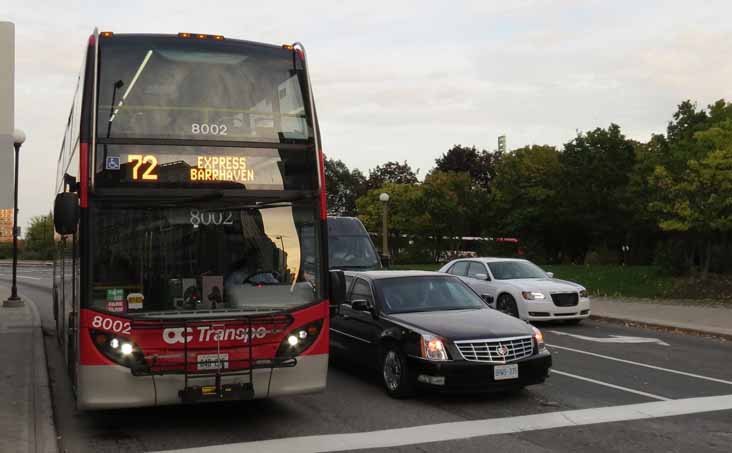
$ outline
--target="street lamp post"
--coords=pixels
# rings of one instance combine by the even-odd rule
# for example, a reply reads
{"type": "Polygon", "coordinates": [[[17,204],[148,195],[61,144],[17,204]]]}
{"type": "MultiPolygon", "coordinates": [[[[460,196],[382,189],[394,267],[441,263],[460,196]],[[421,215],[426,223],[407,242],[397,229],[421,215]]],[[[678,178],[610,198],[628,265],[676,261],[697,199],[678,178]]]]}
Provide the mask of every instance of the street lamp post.
{"type": "Polygon", "coordinates": [[[15,129],[13,133],[15,156],[15,170],[14,193],[14,209],[13,232],[13,257],[12,280],[11,296],[2,305],[6,307],[17,307],[23,305],[23,301],[18,297],[17,290],[17,263],[18,241],[18,183],[19,161],[19,151],[26,138],[25,133],[21,130],[15,129]]]}
{"type": "Polygon", "coordinates": [[[390,198],[388,193],[380,193],[379,199],[383,205],[382,232],[382,254],[387,261],[389,261],[390,256],[388,244],[388,203],[390,198]]]}

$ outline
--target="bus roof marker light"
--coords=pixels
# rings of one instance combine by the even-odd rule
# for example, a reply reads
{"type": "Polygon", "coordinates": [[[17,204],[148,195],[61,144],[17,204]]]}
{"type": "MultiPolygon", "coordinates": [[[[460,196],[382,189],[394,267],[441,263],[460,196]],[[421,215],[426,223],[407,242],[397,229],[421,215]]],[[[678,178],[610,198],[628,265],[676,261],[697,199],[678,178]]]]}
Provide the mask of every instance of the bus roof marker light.
{"type": "Polygon", "coordinates": [[[208,35],[204,34],[198,34],[197,33],[196,38],[201,39],[207,39],[208,37],[208,35]]]}
{"type": "Polygon", "coordinates": [[[290,44],[283,44],[282,46],[284,49],[292,51],[294,48],[294,46],[290,44]]]}
{"type": "Polygon", "coordinates": [[[185,32],[180,32],[179,34],[178,32],[178,37],[183,38],[191,38],[191,33],[185,32]]]}
{"type": "Polygon", "coordinates": [[[109,31],[104,31],[100,33],[101,38],[102,37],[106,37],[105,38],[113,36],[113,32],[109,31]]]}
{"type": "Polygon", "coordinates": [[[214,40],[223,41],[225,39],[223,35],[215,35],[213,36],[214,40]]]}

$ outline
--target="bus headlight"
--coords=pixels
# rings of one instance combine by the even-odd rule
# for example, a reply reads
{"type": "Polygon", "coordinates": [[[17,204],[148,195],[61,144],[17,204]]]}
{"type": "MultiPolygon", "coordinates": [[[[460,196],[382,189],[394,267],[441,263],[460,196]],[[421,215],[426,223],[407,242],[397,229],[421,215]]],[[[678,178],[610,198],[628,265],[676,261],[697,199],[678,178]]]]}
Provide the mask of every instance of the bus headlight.
{"type": "Polygon", "coordinates": [[[131,368],[145,367],[144,355],[140,349],[131,339],[106,332],[94,330],[90,330],[92,341],[99,351],[106,357],[116,363],[131,368]]]}
{"type": "Polygon", "coordinates": [[[302,353],[313,344],[320,334],[323,322],[321,319],[290,331],[280,345],[277,352],[277,357],[294,357],[302,353]]]}

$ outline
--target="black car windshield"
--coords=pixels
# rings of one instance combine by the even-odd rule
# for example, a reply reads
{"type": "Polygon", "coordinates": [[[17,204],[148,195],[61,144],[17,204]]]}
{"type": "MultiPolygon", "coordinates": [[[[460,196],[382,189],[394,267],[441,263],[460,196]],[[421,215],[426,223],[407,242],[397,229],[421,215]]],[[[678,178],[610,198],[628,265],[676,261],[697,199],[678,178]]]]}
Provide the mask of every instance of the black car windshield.
{"type": "Polygon", "coordinates": [[[537,266],[527,261],[505,261],[501,262],[491,262],[487,263],[494,279],[499,280],[526,279],[531,279],[546,278],[547,276],[545,272],[537,266]]]}
{"type": "Polygon", "coordinates": [[[290,206],[267,206],[260,209],[242,208],[240,202],[224,200],[211,206],[211,210],[189,207],[97,207],[93,208],[93,276],[91,305],[97,309],[134,315],[156,312],[176,312],[196,310],[219,311],[258,309],[285,309],[320,301],[317,211],[308,202],[295,202],[290,206]]]}
{"type": "Polygon", "coordinates": [[[452,277],[423,277],[406,277],[382,279],[375,282],[382,304],[382,310],[387,313],[401,313],[486,308],[485,303],[459,279],[452,277]]]}
{"type": "Polygon", "coordinates": [[[333,269],[359,269],[364,270],[380,268],[380,264],[372,243],[368,237],[364,236],[329,236],[328,242],[329,260],[329,267],[333,269]]]}

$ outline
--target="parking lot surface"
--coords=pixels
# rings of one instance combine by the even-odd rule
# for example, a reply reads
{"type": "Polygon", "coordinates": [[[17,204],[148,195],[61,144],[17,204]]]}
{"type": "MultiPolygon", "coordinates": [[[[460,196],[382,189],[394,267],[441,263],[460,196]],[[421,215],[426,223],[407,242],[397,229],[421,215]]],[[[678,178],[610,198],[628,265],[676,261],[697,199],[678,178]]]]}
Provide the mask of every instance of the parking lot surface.
{"type": "Polygon", "coordinates": [[[49,270],[22,270],[19,279],[20,292],[35,302],[43,318],[57,426],[61,451],[154,451],[196,449],[202,451],[342,451],[346,450],[423,452],[520,451],[728,451],[732,440],[732,345],[726,341],[588,321],[578,326],[547,324],[539,325],[554,356],[553,373],[546,383],[512,394],[458,395],[422,394],[407,400],[394,400],[385,395],[376,376],[361,369],[337,364],[329,370],[327,391],[320,394],[237,403],[80,413],[74,409],[72,394],[52,328],[49,270]]]}

